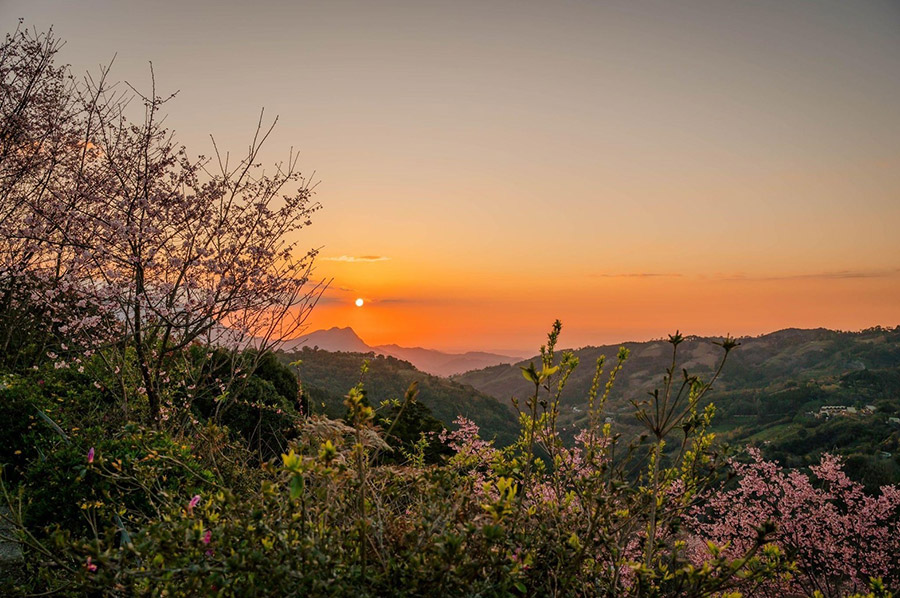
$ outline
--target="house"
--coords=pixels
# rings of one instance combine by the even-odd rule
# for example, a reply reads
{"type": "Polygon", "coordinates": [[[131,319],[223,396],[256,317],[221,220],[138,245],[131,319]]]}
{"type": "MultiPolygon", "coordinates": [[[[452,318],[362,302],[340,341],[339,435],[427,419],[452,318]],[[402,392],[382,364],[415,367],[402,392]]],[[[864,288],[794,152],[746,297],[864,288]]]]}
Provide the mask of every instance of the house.
{"type": "Polygon", "coordinates": [[[816,417],[829,417],[833,415],[847,411],[849,407],[842,405],[827,405],[820,407],[819,411],[816,415],[816,417]]]}

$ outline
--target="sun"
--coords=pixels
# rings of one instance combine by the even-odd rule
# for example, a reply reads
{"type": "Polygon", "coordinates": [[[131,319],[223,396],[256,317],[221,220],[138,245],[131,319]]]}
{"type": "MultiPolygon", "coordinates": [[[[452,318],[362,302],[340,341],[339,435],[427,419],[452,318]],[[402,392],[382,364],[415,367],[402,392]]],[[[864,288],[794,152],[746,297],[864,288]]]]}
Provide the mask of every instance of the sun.
{"type": "Polygon", "coordinates": [[[355,305],[358,307],[362,307],[364,304],[364,300],[361,298],[357,298],[355,301],[355,305]]]}

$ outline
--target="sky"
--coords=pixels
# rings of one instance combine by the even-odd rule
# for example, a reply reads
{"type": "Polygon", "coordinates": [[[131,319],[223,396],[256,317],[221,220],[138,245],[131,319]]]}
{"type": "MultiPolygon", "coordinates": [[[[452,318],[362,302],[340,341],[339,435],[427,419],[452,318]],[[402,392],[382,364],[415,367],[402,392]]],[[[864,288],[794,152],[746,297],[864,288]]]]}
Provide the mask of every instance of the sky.
{"type": "Polygon", "coordinates": [[[321,248],[314,276],[333,281],[309,320],[310,329],[349,325],[369,344],[393,343],[442,349],[534,352],[555,318],[563,321],[563,345],[578,346],[663,337],[667,333],[755,335],[788,327],[824,327],[849,330],[900,323],[900,2],[858,0],[648,1],[408,1],[164,0],[1,0],[0,23],[53,29],[66,43],[59,57],[80,73],[113,61],[112,78],[148,90],[151,60],[159,93],[179,92],[167,106],[167,123],[191,152],[211,154],[210,134],[234,155],[246,150],[262,108],[279,123],[261,158],[266,164],[285,159],[294,147],[323,207],[296,239],[300,249],[321,248]]]}

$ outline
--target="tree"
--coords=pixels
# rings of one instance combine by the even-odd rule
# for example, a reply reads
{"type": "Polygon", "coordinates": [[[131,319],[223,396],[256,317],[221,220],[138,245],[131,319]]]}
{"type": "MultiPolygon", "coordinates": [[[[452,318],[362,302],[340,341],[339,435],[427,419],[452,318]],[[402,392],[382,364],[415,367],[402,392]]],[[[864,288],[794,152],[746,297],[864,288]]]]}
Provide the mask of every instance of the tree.
{"type": "MultiPolygon", "coordinates": [[[[729,554],[739,554],[750,544],[755,528],[767,521],[774,522],[777,531],[772,540],[797,563],[798,572],[791,579],[773,580],[766,585],[773,595],[796,595],[811,596],[818,592],[825,596],[845,596],[849,591],[865,591],[871,578],[881,578],[893,589],[900,583],[900,540],[893,531],[900,516],[900,490],[893,486],[884,486],[878,496],[866,494],[861,484],[851,481],[844,472],[840,458],[828,455],[823,456],[819,464],[811,467],[813,478],[795,470],[785,470],[775,462],[764,460],[757,449],[750,449],[751,463],[730,462],[739,479],[735,488],[715,488],[707,494],[701,507],[697,509],[694,530],[703,538],[728,547],[729,554]]],[[[696,558],[701,562],[709,557],[702,549],[696,558]]]]}
{"type": "MultiPolygon", "coordinates": [[[[6,224],[0,229],[0,285],[8,305],[25,279],[41,290],[19,298],[19,304],[36,303],[53,316],[47,329],[64,340],[52,355],[62,367],[94,356],[117,376],[126,407],[129,393],[147,397],[151,419],[158,420],[165,405],[170,373],[176,370],[190,377],[191,360],[181,358],[188,347],[198,343],[238,348],[253,346],[256,352],[231,352],[231,356],[263,355],[281,340],[297,334],[324,287],[310,282],[316,250],[298,253],[294,239],[320,205],[312,200],[313,189],[297,170],[297,155],[265,172],[258,162],[259,152],[278,120],[265,127],[262,114],[247,154],[234,164],[214,146],[214,159],[191,158],[162,124],[162,107],[174,96],[160,97],[154,81],[149,95],[108,84],[109,67],[78,82],[53,62],[59,45],[52,36],[20,30],[6,38],[0,58],[4,97],[13,99],[3,105],[0,211],[6,224]],[[138,382],[132,391],[122,378],[130,371],[138,382]],[[134,119],[134,102],[143,105],[142,118],[134,119]]],[[[250,370],[256,364],[234,359],[233,373],[250,370]]],[[[240,375],[222,378],[222,396],[233,379],[241,380],[240,375]]],[[[6,316],[7,330],[14,328],[12,318],[6,316]]]]}
{"type": "Polygon", "coordinates": [[[48,307],[44,300],[48,290],[37,275],[51,283],[60,274],[62,244],[58,243],[50,221],[36,216],[61,199],[54,195],[54,189],[64,185],[62,178],[77,170],[84,153],[77,150],[84,147],[83,123],[79,119],[79,92],[65,68],[54,65],[54,58],[61,45],[51,32],[40,34],[23,29],[21,23],[15,32],[6,35],[0,48],[0,339],[3,363],[15,363],[17,359],[30,363],[46,344],[48,307]]]}

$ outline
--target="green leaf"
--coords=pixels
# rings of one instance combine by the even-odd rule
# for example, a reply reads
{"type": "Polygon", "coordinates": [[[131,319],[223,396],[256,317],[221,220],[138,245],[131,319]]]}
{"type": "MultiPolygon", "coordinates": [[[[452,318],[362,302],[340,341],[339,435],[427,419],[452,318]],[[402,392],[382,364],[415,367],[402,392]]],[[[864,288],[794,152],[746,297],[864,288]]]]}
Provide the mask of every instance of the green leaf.
{"type": "Polygon", "coordinates": [[[303,478],[300,476],[295,476],[291,478],[290,489],[290,495],[291,499],[295,499],[299,497],[302,493],[303,489],[303,478]]]}
{"type": "Polygon", "coordinates": [[[539,383],[539,378],[532,362],[528,367],[520,366],[521,371],[522,369],[523,376],[525,379],[535,384],[539,383]]]}
{"type": "Polygon", "coordinates": [[[540,379],[543,380],[554,374],[559,370],[559,365],[551,367],[544,367],[540,375],[540,379]]]}

